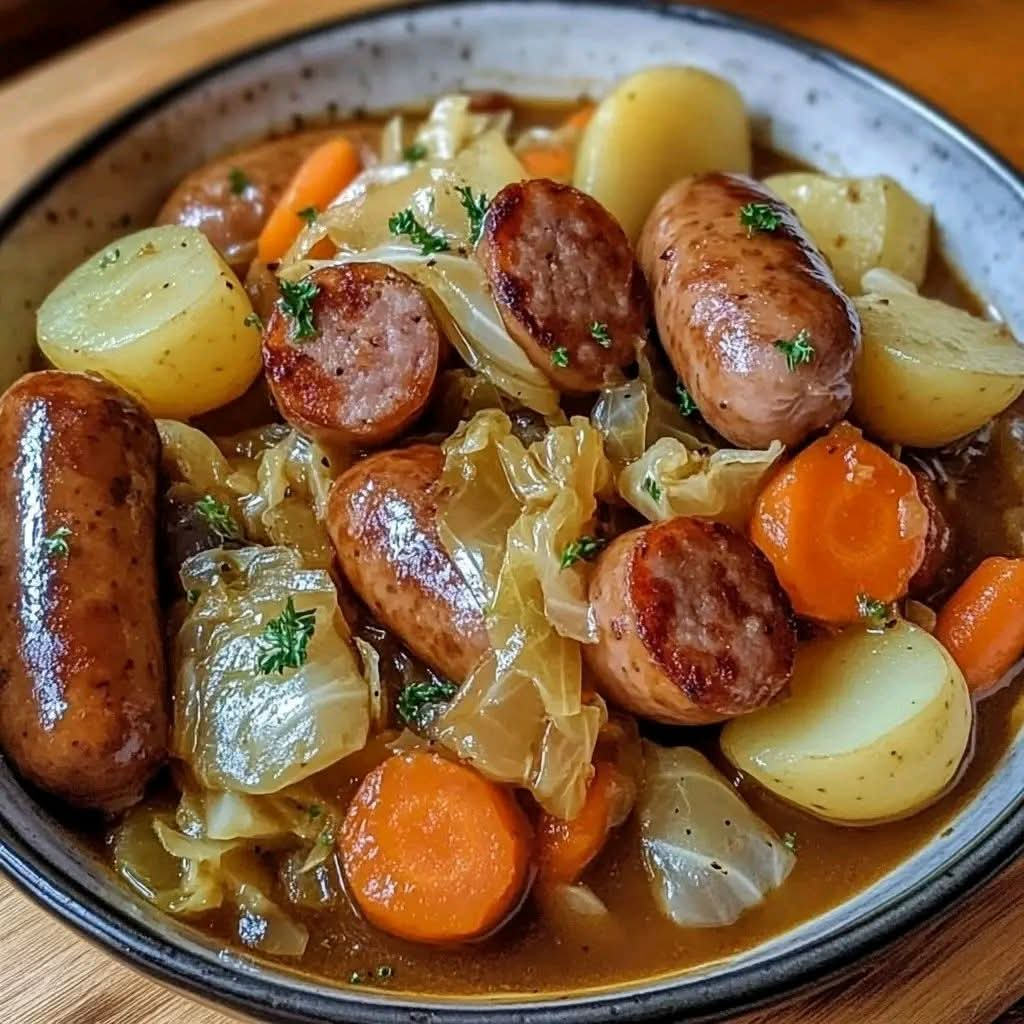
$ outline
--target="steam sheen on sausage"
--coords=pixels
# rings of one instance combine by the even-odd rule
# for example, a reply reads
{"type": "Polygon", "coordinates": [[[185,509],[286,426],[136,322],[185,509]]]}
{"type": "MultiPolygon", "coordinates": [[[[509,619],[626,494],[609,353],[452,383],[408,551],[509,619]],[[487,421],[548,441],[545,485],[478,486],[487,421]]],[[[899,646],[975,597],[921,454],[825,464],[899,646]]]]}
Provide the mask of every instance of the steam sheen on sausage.
{"type": "Polygon", "coordinates": [[[584,655],[604,695],[621,707],[643,717],[674,725],[699,725],[746,713],[770,702],[784,691],[791,676],[796,640],[790,609],[766,559],[739,533],[722,524],[682,517],[621,534],[601,555],[590,583],[590,598],[599,629],[599,643],[584,646],[584,655]]]}
{"type": "Polygon", "coordinates": [[[827,262],[807,236],[792,210],[761,184],[739,174],[714,173],[686,179],[671,187],[656,204],[641,234],[638,254],[652,292],[657,327],[669,358],[708,423],[737,446],[763,449],[775,438],[791,446],[840,419],[852,401],[851,373],[860,342],[860,325],[849,299],[839,291],[827,262]],[[758,230],[741,223],[741,210],[748,204],[762,204],[780,220],[774,230],[758,230]],[[802,338],[804,360],[787,361],[786,348],[802,338]]]}
{"type": "Polygon", "coordinates": [[[444,464],[441,449],[431,445],[416,445],[405,449],[378,453],[358,462],[333,483],[326,522],[342,570],[349,583],[382,624],[396,634],[413,653],[445,677],[461,685],[489,647],[483,616],[462,576],[442,546],[437,531],[438,499],[437,482],[444,464]]]}
{"type": "Polygon", "coordinates": [[[627,237],[615,219],[595,200],[570,186],[542,178],[506,185],[490,204],[477,250],[506,328],[534,364],[562,391],[588,393],[622,379],[621,369],[634,361],[648,321],[647,289],[627,237]]]}
{"type": "Polygon", "coordinates": [[[86,375],[49,371],[23,376],[0,400],[0,626],[5,640],[0,653],[0,745],[24,778],[72,804],[114,813],[137,802],[165,754],[168,735],[167,692],[158,601],[155,550],[155,516],[159,438],[152,418],[125,393],[107,382],[86,375]]]}

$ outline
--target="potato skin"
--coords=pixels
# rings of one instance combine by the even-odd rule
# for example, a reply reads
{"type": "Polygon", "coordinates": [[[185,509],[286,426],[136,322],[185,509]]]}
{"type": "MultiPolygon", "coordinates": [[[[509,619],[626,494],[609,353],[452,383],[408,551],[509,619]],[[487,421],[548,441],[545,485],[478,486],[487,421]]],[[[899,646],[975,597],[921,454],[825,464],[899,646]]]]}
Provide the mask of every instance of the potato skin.
{"type": "Polygon", "coordinates": [[[791,447],[842,418],[852,402],[851,375],[860,344],[860,325],[852,304],[839,290],[826,262],[807,237],[792,211],[760,184],[742,175],[714,173],[681,180],[661,197],[642,231],[638,255],[652,291],[659,334],[671,362],[708,423],[738,447],[765,448],[775,439],[791,447]],[[768,204],[782,219],[775,231],[751,233],[740,221],[740,208],[749,202],[768,204]],[[808,330],[814,350],[812,360],[790,370],[777,342],[791,339],[808,330]]]}
{"type": "Polygon", "coordinates": [[[160,442],[152,419],[126,393],[97,377],[47,370],[21,378],[0,400],[0,462],[15,469],[0,477],[0,627],[6,640],[0,653],[0,745],[24,778],[73,805],[112,813],[138,802],[149,779],[165,758],[168,734],[168,697],[157,590],[155,555],[156,484],[160,442]],[[42,541],[62,525],[69,530],[67,556],[48,553],[42,541]]]}

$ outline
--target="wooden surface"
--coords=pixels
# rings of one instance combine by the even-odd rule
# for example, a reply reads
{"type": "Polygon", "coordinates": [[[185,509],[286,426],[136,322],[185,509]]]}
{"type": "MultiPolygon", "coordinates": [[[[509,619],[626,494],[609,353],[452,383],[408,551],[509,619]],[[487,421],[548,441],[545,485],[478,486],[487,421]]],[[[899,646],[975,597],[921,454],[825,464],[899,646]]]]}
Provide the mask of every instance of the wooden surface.
{"type": "MultiPolygon", "coordinates": [[[[358,6],[362,0],[199,0],[170,6],[0,89],[0,128],[5,146],[0,168],[0,200],[69,143],[106,118],[123,103],[229,51],[358,6]]],[[[1024,35],[1024,0],[723,0],[717,6],[763,18],[833,45],[886,71],[949,111],[1019,166],[1024,168],[1024,135],[1019,126],[1024,67],[1019,44],[1024,35]]],[[[878,963],[833,990],[787,1009],[755,1015],[742,1024],[991,1024],[1024,994],[1024,867],[1023,860],[961,907],[950,921],[938,923],[905,940],[878,963]]],[[[227,1017],[180,998],[143,979],[73,936],[0,880],[0,1023],[5,1024],[226,1024],[227,1017]]],[[[1024,1013],[1010,1012],[1002,1024],[1024,1024],[1024,1013]]]]}

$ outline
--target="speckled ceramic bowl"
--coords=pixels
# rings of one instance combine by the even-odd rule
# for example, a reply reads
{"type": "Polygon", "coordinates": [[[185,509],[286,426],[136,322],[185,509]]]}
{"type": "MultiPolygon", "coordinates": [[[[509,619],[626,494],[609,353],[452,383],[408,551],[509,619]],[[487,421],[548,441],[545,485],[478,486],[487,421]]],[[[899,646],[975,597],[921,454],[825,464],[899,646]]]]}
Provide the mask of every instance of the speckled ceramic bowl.
{"type": "MultiPolygon", "coordinates": [[[[552,2],[456,2],[355,16],[232,58],[144,99],[66,155],[0,214],[0,383],[5,384],[30,364],[36,304],[69,268],[116,236],[148,223],[168,189],[188,170],[227,148],[312,115],[389,107],[455,88],[496,89],[545,96],[599,92],[611,81],[642,66],[670,62],[697,64],[727,77],[743,91],[760,140],[829,171],[891,174],[934,208],[942,245],[975,287],[1024,337],[1024,290],[1008,257],[1024,240],[1024,185],[1014,172],[962,130],[888,81],[819,47],[725,15],[681,6],[552,2]]],[[[841,970],[952,903],[1015,855],[1024,836],[1024,741],[1019,736],[997,772],[945,832],[869,890],[819,918],[724,963],[627,987],[539,1000],[516,996],[438,1001],[339,990],[227,951],[134,899],[0,766],[0,865],[32,896],[74,926],[132,964],[183,990],[262,1019],[335,1022],[470,1021],[590,1022],[620,1018],[711,1020],[780,998],[841,970]]]]}

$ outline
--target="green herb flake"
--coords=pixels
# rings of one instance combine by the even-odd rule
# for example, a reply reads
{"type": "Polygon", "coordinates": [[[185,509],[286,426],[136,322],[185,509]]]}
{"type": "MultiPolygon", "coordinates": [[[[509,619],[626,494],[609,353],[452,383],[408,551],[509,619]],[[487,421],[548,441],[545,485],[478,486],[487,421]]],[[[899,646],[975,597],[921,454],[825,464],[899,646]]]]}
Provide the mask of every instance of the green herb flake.
{"type": "Polygon", "coordinates": [[[311,820],[314,820],[320,816],[323,812],[322,808],[318,805],[311,805],[307,810],[308,815],[311,820]]]}
{"type": "Polygon", "coordinates": [[[775,231],[782,222],[782,215],[768,203],[762,203],[750,202],[741,207],[739,215],[740,225],[747,227],[747,238],[752,237],[755,231],[770,233],[775,231]]]}
{"type": "Polygon", "coordinates": [[[297,282],[280,281],[281,297],[278,301],[278,307],[291,323],[292,339],[299,340],[314,337],[317,332],[314,321],[313,303],[320,291],[319,286],[307,277],[297,282]]]}
{"type": "Polygon", "coordinates": [[[219,501],[211,495],[207,494],[195,503],[195,508],[197,512],[221,541],[241,539],[241,532],[227,504],[219,501]]]}
{"type": "Polygon", "coordinates": [[[282,614],[269,622],[260,637],[262,657],[259,662],[259,670],[264,673],[284,673],[286,668],[300,668],[306,663],[308,643],[315,630],[315,608],[297,612],[292,597],[288,597],[282,614]]]}
{"type": "Polygon", "coordinates": [[[641,485],[642,490],[646,493],[656,502],[660,502],[662,497],[662,488],[652,475],[646,475],[641,485]]]}
{"type": "Polygon", "coordinates": [[[877,599],[866,593],[859,593],[857,597],[857,609],[860,616],[869,626],[882,627],[893,617],[892,607],[884,601],[877,599]]]}
{"type": "Polygon", "coordinates": [[[565,368],[569,366],[570,360],[569,353],[566,347],[560,346],[553,350],[551,354],[551,361],[552,365],[558,368],[565,368]]]}
{"type": "Polygon", "coordinates": [[[427,146],[419,142],[414,142],[404,148],[402,155],[404,162],[415,163],[424,160],[428,154],[427,146]]]}
{"type": "Polygon", "coordinates": [[[385,981],[390,980],[394,974],[394,970],[390,965],[382,964],[377,967],[374,972],[375,976],[378,980],[385,981]]]}
{"type": "Polygon", "coordinates": [[[589,329],[592,337],[602,348],[610,349],[612,345],[612,341],[607,324],[596,321],[591,324],[589,329]]]}
{"type": "Polygon", "coordinates": [[[678,383],[675,390],[678,409],[682,416],[687,417],[693,416],[699,412],[697,404],[688,390],[682,383],[678,383]]]}
{"type": "Polygon", "coordinates": [[[484,221],[490,202],[486,194],[481,191],[478,198],[474,198],[472,189],[467,186],[456,186],[455,191],[460,197],[461,205],[466,212],[469,220],[469,241],[471,245],[476,245],[480,237],[484,221]]]}
{"type": "Polygon", "coordinates": [[[317,842],[320,845],[328,847],[333,846],[335,839],[334,834],[332,829],[328,828],[322,831],[318,837],[317,842]]]}
{"type": "Polygon", "coordinates": [[[560,563],[562,569],[568,568],[580,560],[589,561],[596,557],[607,544],[607,540],[589,535],[583,535],[569,544],[563,552],[560,563]]]}
{"type": "Polygon", "coordinates": [[[312,226],[317,220],[319,216],[319,211],[316,206],[311,205],[296,212],[297,216],[304,221],[307,225],[312,226]]]}
{"type": "Polygon", "coordinates": [[[42,546],[45,554],[50,557],[68,559],[70,552],[68,538],[72,536],[72,531],[67,526],[59,526],[50,534],[42,539],[42,546]]]}
{"type": "Polygon", "coordinates": [[[262,319],[257,313],[253,312],[246,316],[243,322],[244,326],[252,328],[262,332],[264,328],[264,324],[262,319]]]}
{"type": "Polygon", "coordinates": [[[418,246],[422,255],[426,255],[448,251],[450,247],[448,242],[440,232],[434,233],[429,230],[418,221],[410,207],[393,214],[389,219],[388,224],[389,231],[397,237],[407,236],[414,245],[418,246]]]}
{"type": "Polygon", "coordinates": [[[450,682],[437,680],[412,683],[404,687],[397,699],[396,705],[399,716],[411,727],[421,729],[425,727],[431,707],[450,702],[457,692],[459,687],[450,682]]]}
{"type": "Polygon", "coordinates": [[[815,355],[815,349],[811,342],[809,331],[805,328],[799,331],[793,338],[778,340],[774,343],[775,347],[783,353],[786,359],[787,367],[790,372],[795,372],[799,366],[811,363],[815,355]]]}
{"type": "Polygon", "coordinates": [[[795,853],[797,848],[797,834],[794,832],[785,832],[782,837],[782,842],[791,852],[795,853]]]}
{"type": "Polygon", "coordinates": [[[356,971],[350,973],[349,979],[349,984],[353,985],[357,985],[362,983],[363,979],[360,973],[356,971]]]}
{"type": "Polygon", "coordinates": [[[120,258],[120,249],[115,247],[103,254],[99,262],[99,268],[104,269],[116,263],[120,258]]]}
{"type": "Polygon", "coordinates": [[[186,601],[189,606],[195,605],[201,595],[200,591],[197,589],[188,589],[185,595],[186,601]]]}
{"type": "Polygon", "coordinates": [[[228,177],[229,185],[231,193],[236,196],[241,196],[251,184],[249,177],[242,169],[236,167],[229,170],[228,177]]]}

